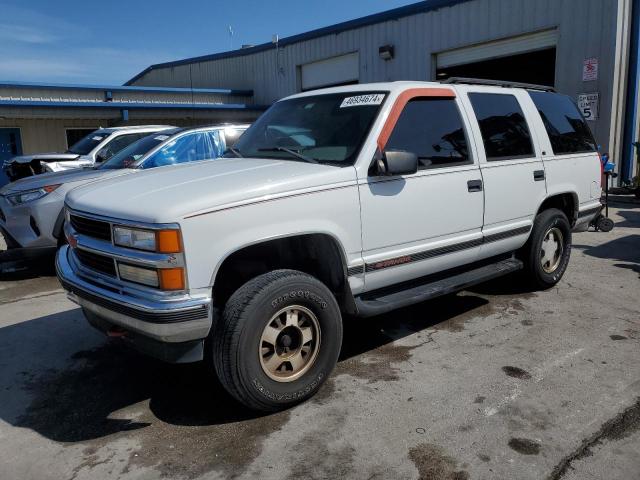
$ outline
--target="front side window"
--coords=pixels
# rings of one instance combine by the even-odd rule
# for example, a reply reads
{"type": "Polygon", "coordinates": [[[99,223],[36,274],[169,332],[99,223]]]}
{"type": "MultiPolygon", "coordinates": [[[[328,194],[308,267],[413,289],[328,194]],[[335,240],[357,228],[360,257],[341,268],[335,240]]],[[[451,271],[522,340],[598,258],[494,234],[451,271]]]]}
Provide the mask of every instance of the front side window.
{"type": "MultiPolygon", "coordinates": [[[[345,93],[317,95],[295,98],[278,102],[269,109],[241,136],[234,148],[242,157],[272,158],[344,165],[352,165],[386,97],[385,92],[345,92],[345,93]]],[[[236,155],[230,152],[226,156],[236,155]]]]}
{"type": "Polygon", "coordinates": [[[574,103],[568,96],[547,92],[537,92],[531,91],[529,93],[541,116],[547,132],[555,155],[590,152],[596,151],[597,147],[595,141],[587,124],[574,103]]]}
{"type": "Polygon", "coordinates": [[[425,97],[412,99],[404,108],[388,141],[385,148],[389,150],[403,150],[415,153],[419,160],[419,168],[423,169],[453,166],[471,163],[467,141],[461,116],[454,99],[425,97]]]}
{"type": "Polygon", "coordinates": [[[105,133],[100,131],[96,131],[86,136],[82,139],[73,145],[68,149],[68,153],[71,153],[79,155],[86,155],[99,145],[102,141],[110,135],[109,133],[105,133]]]}
{"type": "Polygon", "coordinates": [[[220,157],[223,153],[225,148],[219,130],[200,132],[195,134],[196,144],[196,155],[195,160],[201,160],[214,159],[220,157]]]}
{"type": "Polygon", "coordinates": [[[135,163],[148,152],[149,152],[170,137],[167,135],[159,134],[155,134],[149,135],[137,141],[126,147],[114,155],[107,161],[101,164],[99,168],[102,169],[117,169],[134,167],[135,163]]]}
{"type": "Polygon", "coordinates": [[[126,147],[130,145],[148,134],[149,133],[138,133],[134,134],[127,134],[118,136],[113,138],[106,146],[101,149],[99,153],[99,161],[105,161],[110,159],[114,155],[119,152],[126,147]]]}
{"type": "Polygon", "coordinates": [[[190,133],[182,136],[170,142],[161,148],[144,161],[139,167],[145,169],[173,165],[193,161],[197,159],[197,150],[196,133],[190,133]]]}
{"type": "Polygon", "coordinates": [[[529,158],[534,156],[534,152],[530,132],[523,112],[515,96],[508,94],[478,93],[469,93],[469,97],[479,124],[488,161],[529,158]]]}

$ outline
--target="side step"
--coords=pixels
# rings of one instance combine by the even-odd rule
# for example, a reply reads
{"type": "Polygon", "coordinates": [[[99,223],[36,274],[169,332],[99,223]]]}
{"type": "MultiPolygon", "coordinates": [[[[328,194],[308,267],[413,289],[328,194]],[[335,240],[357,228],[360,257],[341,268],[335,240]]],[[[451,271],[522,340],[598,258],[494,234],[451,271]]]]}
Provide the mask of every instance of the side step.
{"type": "Polygon", "coordinates": [[[423,284],[375,298],[359,297],[355,299],[359,317],[368,317],[383,314],[396,309],[418,303],[444,295],[465,289],[469,287],[522,269],[524,264],[519,260],[511,258],[450,276],[439,280],[423,284]]]}

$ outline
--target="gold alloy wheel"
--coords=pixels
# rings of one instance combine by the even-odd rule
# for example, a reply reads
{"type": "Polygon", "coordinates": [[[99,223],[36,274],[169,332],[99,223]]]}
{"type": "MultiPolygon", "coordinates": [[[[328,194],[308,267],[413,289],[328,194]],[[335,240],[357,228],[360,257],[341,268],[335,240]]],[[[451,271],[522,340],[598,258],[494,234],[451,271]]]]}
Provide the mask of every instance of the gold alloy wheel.
{"type": "Polygon", "coordinates": [[[320,346],[320,329],[318,320],[315,314],[305,307],[293,304],[282,309],[271,317],[262,334],[259,347],[259,352],[262,369],[271,379],[280,382],[290,382],[296,380],[307,372],[315,362],[320,346]]]}
{"type": "Polygon", "coordinates": [[[548,274],[554,273],[561,263],[564,250],[563,241],[563,233],[556,227],[552,227],[544,235],[541,247],[541,264],[544,271],[548,274]]]}

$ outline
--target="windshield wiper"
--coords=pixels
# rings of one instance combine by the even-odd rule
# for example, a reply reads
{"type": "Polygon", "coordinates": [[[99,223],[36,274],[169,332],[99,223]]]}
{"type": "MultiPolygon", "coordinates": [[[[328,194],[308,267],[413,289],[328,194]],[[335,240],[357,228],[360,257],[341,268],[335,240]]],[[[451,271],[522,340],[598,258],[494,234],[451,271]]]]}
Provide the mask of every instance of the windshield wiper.
{"type": "Polygon", "coordinates": [[[285,147],[279,146],[274,147],[261,148],[257,151],[279,151],[288,153],[309,163],[318,164],[320,163],[315,159],[302,154],[298,151],[285,147]]]}
{"type": "Polygon", "coordinates": [[[230,152],[240,158],[244,158],[240,151],[235,148],[231,147],[227,147],[227,149],[223,152],[223,156],[224,155],[230,152]]]}

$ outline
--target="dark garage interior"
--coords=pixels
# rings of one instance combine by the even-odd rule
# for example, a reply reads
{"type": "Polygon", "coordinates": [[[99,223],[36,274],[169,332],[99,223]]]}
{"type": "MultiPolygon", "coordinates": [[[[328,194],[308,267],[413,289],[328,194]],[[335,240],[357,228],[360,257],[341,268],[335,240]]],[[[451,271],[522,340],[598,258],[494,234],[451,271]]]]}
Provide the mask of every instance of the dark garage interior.
{"type": "Polygon", "coordinates": [[[477,62],[437,69],[437,79],[442,80],[452,77],[463,77],[522,82],[550,86],[554,86],[555,80],[556,48],[548,49],[491,59],[477,62]]]}

